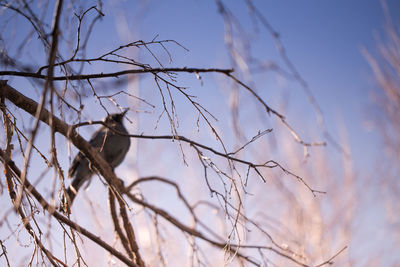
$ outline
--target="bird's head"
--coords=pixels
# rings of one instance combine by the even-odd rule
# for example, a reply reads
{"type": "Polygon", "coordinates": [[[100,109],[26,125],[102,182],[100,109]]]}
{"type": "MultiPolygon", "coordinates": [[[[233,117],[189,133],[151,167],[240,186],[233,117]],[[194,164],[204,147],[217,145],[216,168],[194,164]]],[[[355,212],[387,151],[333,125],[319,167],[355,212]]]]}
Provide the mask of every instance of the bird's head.
{"type": "Polygon", "coordinates": [[[125,110],[125,111],[121,113],[117,113],[108,115],[105,121],[105,123],[122,123],[124,117],[128,110],[129,109],[125,110]]]}

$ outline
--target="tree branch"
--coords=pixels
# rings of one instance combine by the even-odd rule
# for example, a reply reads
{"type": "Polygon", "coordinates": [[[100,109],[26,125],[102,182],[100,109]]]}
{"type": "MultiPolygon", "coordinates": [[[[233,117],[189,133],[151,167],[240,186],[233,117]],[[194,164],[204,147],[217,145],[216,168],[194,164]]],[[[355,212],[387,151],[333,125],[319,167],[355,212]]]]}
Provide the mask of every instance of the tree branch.
{"type": "MultiPolygon", "coordinates": [[[[204,68],[188,68],[185,67],[181,68],[159,68],[137,69],[126,70],[122,71],[109,73],[85,74],[72,75],[56,76],[50,80],[56,81],[77,80],[95,79],[113,77],[118,77],[123,75],[132,74],[137,74],[150,73],[154,74],[159,73],[175,72],[196,73],[201,73],[214,72],[228,74],[232,73],[235,70],[231,69],[204,68]]],[[[32,72],[8,71],[0,71],[0,76],[15,76],[31,78],[46,79],[50,79],[50,77],[46,75],[41,74],[32,72]]]]}
{"type": "MultiPolygon", "coordinates": [[[[119,181],[109,164],[103,159],[91,145],[74,130],[72,126],[62,121],[48,111],[44,107],[39,115],[39,119],[49,125],[51,121],[54,128],[54,132],[58,132],[63,135],[68,139],[82,152],[105,179],[110,187],[116,192],[118,197],[121,195],[118,187],[119,181]]],[[[38,105],[35,101],[25,96],[7,84],[6,81],[0,81],[0,97],[4,97],[6,98],[20,108],[34,116],[37,109],[38,105]]]]}
{"type": "MultiPolygon", "coordinates": [[[[32,194],[35,199],[39,202],[43,209],[47,211],[60,222],[67,225],[73,229],[87,237],[94,242],[105,249],[117,258],[129,266],[136,267],[141,267],[134,263],[128,258],[98,237],[78,224],[72,221],[58,212],[57,212],[55,207],[49,204],[29,181],[25,178],[25,183],[22,185],[28,192],[32,194]]],[[[3,163],[6,166],[10,169],[16,178],[20,181],[21,172],[12,160],[8,159],[2,149],[0,149],[0,159],[3,163]]]]}

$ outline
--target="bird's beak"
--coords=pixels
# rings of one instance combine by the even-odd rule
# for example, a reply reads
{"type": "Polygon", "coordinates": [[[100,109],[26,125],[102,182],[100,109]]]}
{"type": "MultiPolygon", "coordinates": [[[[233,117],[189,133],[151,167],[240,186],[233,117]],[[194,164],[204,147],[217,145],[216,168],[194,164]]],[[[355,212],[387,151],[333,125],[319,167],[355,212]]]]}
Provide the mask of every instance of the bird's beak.
{"type": "Polygon", "coordinates": [[[129,108],[127,109],[123,112],[121,113],[123,118],[129,110],[129,108]]]}

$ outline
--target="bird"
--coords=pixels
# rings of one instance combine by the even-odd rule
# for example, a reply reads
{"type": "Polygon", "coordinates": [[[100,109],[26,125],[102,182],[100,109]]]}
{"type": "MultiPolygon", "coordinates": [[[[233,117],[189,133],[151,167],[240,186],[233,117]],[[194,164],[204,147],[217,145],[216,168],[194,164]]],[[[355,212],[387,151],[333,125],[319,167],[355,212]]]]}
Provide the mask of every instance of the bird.
{"type": "MultiPolygon", "coordinates": [[[[108,115],[104,120],[104,125],[93,134],[89,142],[90,145],[98,151],[105,161],[109,163],[113,170],[123,161],[130,147],[130,140],[127,129],[123,126],[123,119],[128,110],[123,111],[125,112],[112,114],[108,115]]],[[[62,199],[60,209],[65,212],[71,213],[70,209],[75,198],[79,190],[85,182],[90,182],[92,175],[93,177],[94,171],[92,165],[83,153],[79,152],[75,157],[69,169],[68,174],[72,181],[62,199]]]]}

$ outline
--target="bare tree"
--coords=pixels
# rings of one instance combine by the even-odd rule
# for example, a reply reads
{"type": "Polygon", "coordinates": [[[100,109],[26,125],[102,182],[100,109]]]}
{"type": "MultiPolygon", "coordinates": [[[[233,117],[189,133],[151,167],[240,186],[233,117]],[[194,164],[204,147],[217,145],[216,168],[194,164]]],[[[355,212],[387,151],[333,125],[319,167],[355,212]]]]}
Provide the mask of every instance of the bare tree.
{"type": "MultiPolygon", "coordinates": [[[[294,80],[304,91],[317,115],[317,122],[328,141],[334,142],[325,128],[322,113],[307,84],[289,58],[277,32],[250,0],[242,2],[254,19],[254,23],[262,27],[274,43],[284,66],[268,61],[255,60],[247,48],[249,44],[235,15],[219,0],[214,1],[224,22],[226,46],[232,65],[226,68],[170,67],[173,56],[170,50],[188,50],[176,40],[160,40],[158,36],[150,40],[133,40],[95,55],[87,48],[96,44],[92,34],[105,15],[101,2],[92,7],[79,2],[23,1],[1,1],[4,29],[14,23],[27,27],[22,36],[17,28],[2,33],[1,76],[1,105],[3,128],[0,157],[4,166],[5,180],[1,179],[3,211],[0,226],[7,228],[8,235],[0,240],[2,247],[1,259],[7,266],[13,266],[17,254],[22,265],[82,266],[101,261],[110,265],[123,263],[129,266],[167,266],[176,265],[211,266],[226,264],[263,266],[277,264],[281,265],[320,266],[331,264],[346,247],[346,242],[324,242],[324,235],[305,236],[311,224],[308,213],[323,215],[318,198],[326,192],[314,187],[319,181],[309,179],[310,169],[305,167],[300,175],[290,168],[302,169],[301,164],[310,154],[310,147],[324,146],[325,142],[307,142],[284,115],[266,101],[251,74],[257,71],[271,72],[294,80]],[[125,160],[126,169],[117,176],[110,166],[82,136],[87,125],[107,126],[98,114],[106,114],[130,108],[127,119],[132,122],[130,138],[135,144],[134,155],[125,160]],[[65,175],[72,146],[88,157],[101,182],[91,186],[92,193],[81,192],[72,209],[72,214],[62,214],[57,208],[69,182],[65,175]],[[184,77],[190,83],[207,84],[213,76],[220,80],[222,92],[227,92],[231,101],[227,112],[218,113],[225,105],[213,105],[226,100],[214,88],[201,87],[219,100],[208,104],[199,92],[181,84],[184,77]],[[300,146],[304,156],[292,152],[290,159],[275,160],[273,147],[282,142],[290,143],[294,151],[300,146]],[[139,77],[151,78],[152,86],[141,94],[125,86],[139,77]],[[242,101],[255,108],[242,118],[242,101]],[[144,51],[146,62],[132,56],[135,51],[144,51]],[[19,254],[11,252],[11,240],[18,243],[19,254]],[[287,222],[294,221],[286,224],[270,214],[278,214],[287,222]],[[227,113],[232,126],[226,123],[227,113]],[[302,201],[314,202],[303,206],[302,201]],[[169,177],[173,173],[183,177],[169,177]],[[157,199],[155,195],[162,195],[164,199],[157,199]],[[140,158],[136,164],[132,158],[140,158]]],[[[353,176],[350,171],[344,179],[351,184],[353,176]]],[[[344,223],[351,221],[350,214],[344,223]]]]}

